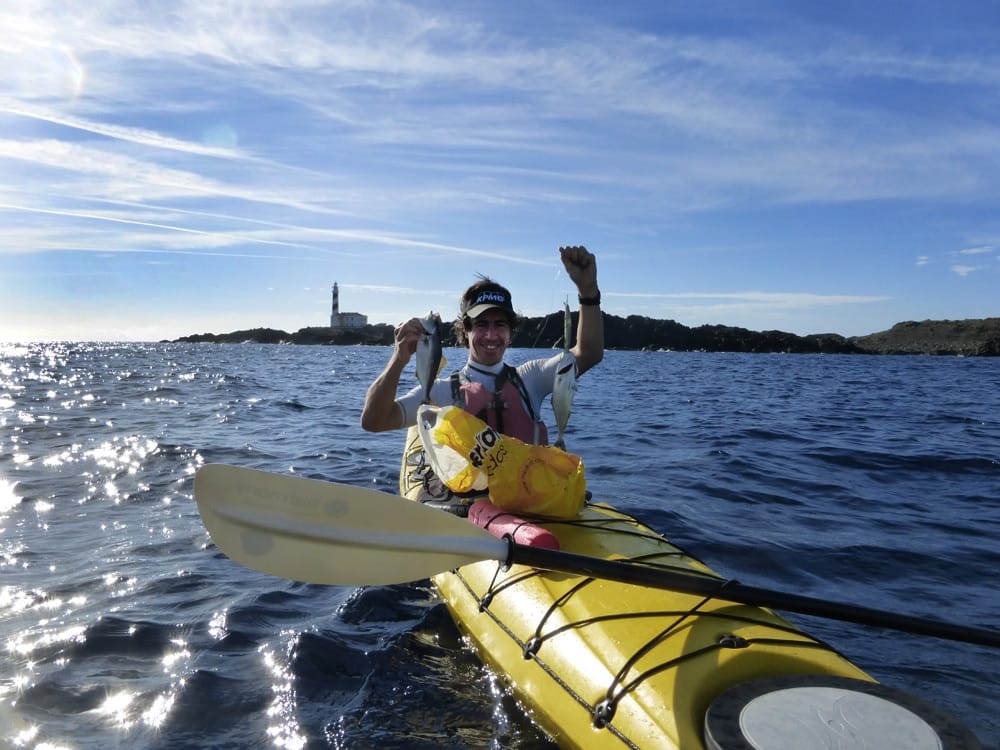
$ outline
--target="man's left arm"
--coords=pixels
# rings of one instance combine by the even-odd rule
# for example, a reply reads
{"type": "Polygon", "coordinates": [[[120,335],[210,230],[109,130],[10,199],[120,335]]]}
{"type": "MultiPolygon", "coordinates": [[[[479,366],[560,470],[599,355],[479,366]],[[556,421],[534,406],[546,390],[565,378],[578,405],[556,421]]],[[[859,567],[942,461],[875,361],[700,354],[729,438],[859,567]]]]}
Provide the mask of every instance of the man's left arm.
{"type": "Polygon", "coordinates": [[[561,259],[569,277],[577,287],[580,303],[578,320],[576,345],[571,350],[576,358],[578,377],[600,362],[604,353],[604,334],[603,317],[600,307],[600,292],[597,282],[597,269],[595,256],[582,246],[560,247],[561,259]]]}

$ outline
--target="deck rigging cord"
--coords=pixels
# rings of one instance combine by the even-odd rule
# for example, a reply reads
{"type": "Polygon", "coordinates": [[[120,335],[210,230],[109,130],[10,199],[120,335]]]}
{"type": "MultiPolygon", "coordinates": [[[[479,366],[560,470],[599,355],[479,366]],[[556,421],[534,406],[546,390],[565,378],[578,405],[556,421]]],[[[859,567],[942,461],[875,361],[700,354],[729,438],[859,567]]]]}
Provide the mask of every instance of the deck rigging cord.
{"type": "MultiPolygon", "coordinates": [[[[590,713],[595,728],[608,730],[629,747],[635,746],[613,726],[614,715],[620,702],[653,676],[724,649],[742,649],[762,645],[823,649],[840,654],[832,646],[799,630],[792,625],[779,623],[767,618],[701,611],[704,606],[715,599],[724,599],[726,579],[711,574],[703,577],[719,581],[718,593],[704,596],[697,604],[686,610],[664,610],[641,613],[625,612],[569,620],[547,631],[545,626],[557,612],[565,612],[567,606],[579,592],[601,579],[584,577],[551,603],[527,639],[522,639],[491,611],[491,606],[499,595],[516,595],[518,585],[543,573],[539,570],[529,569],[500,581],[500,576],[507,566],[498,561],[491,580],[485,592],[478,594],[460,570],[453,571],[468,592],[478,604],[479,611],[487,615],[520,649],[525,659],[531,659],[578,704],[590,713]],[[674,618],[669,625],[637,647],[612,676],[602,700],[594,704],[577,694],[546,661],[541,651],[544,644],[571,630],[580,630],[616,619],[634,621],[638,615],[641,619],[674,618]],[[683,624],[694,616],[739,622],[787,633],[790,637],[743,637],[724,633],[712,644],[639,670],[636,665],[661,642],[673,637],[682,637],[683,624]]],[[[627,528],[629,524],[639,524],[638,520],[625,512],[615,509],[618,516],[605,519],[549,521],[550,525],[563,525],[587,527],[597,526],[616,534],[648,537],[652,535],[627,528]]],[[[678,570],[661,558],[679,558],[687,554],[679,549],[626,559],[630,562],[668,570],[678,570]]]]}

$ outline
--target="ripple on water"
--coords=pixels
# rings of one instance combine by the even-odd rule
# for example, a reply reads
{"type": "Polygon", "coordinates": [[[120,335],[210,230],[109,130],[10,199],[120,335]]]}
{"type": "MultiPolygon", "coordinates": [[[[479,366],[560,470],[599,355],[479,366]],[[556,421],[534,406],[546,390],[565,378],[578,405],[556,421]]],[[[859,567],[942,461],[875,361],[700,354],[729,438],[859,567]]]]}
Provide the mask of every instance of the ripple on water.
{"type": "MultiPolygon", "coordinates": [[[[210,543],[192,500],[192,473],[206,462],[228,463],[395,492],[402,435],[370,435],[358,427],[364,389],[384,365],[388,350],[376,347],[34,344],[0,352],[0,620],[6,671],[0,685],[0,727],[37,728],[30,743],[60,747],[363,747],[372,746],[550,748],[550,744],[465,645],[428,583],[348,589],[283,582],[232,563],[210,543]]],[[[985,626],[1000,622],[993,578],[1000,565],[1000,372],[997,360],[767,356],[608,352],[604,362],[581,380],[566,440],[585,459],[589,490],[662,529],[726,576],[767,587],[985,626]]],[[[971,724],[987,746],[1000,746],[994,699],[1000,690],[992,650],[813,618],[796,618],[877,677],[939,703],[971,724]]],[[[402,388],[416,383],[407,370],[402,388]]]]}

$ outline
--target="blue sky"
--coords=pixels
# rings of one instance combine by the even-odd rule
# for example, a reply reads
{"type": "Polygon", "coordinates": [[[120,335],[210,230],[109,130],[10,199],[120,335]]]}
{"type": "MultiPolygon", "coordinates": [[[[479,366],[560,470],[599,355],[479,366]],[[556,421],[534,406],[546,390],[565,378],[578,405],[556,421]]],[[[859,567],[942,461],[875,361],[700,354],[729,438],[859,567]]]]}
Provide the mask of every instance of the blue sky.
{"type": "Polygon", "coordinates": [[[149,340],[262,326],[291,330],[328,322],[331,284],[339,282],[342,309],[392,323],[434,309],[453,316],[459,293],[481,272],[508,284],[523,315],[555,312],[574,291],[557,261],[559,244],[584,244],[596,253],[607,313],[808,333],[866,334],[906,320],[1000,316],[1000,4],[989,2],[506,2],[319,2],[315,0],[130,2],[65,3],[59,0],[4,0],[0,16],[0,340],[149,340]]]}

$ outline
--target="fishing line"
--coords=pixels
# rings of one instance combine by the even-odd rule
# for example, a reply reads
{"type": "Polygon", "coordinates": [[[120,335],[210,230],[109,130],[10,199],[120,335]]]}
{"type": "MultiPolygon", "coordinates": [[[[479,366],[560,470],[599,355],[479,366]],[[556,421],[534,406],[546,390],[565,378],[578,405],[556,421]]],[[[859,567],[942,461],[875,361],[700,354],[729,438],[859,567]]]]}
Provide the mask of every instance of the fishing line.
{"type": "MultiPolygon", "coordinates": [[[[543,318],[539,326],[531,348],[537,348],[540,338],[547,328],[548,321],[555,312],[549,312],[543,318]]],[[[552,296],[556,287],[556,283],[560,275],[564,273],[564,269],[557,268],[552,287],[550,287],[550,302],[547,307],[552,308],[552,296]]],[[[553,348],[557,347],[562,341],[563,336],[561,334],[559,338],[553,345],[553,348]]]]}

